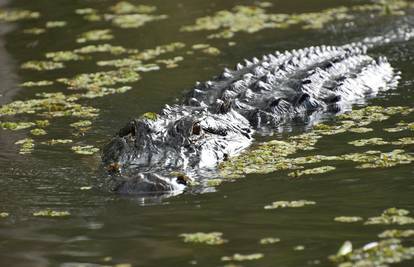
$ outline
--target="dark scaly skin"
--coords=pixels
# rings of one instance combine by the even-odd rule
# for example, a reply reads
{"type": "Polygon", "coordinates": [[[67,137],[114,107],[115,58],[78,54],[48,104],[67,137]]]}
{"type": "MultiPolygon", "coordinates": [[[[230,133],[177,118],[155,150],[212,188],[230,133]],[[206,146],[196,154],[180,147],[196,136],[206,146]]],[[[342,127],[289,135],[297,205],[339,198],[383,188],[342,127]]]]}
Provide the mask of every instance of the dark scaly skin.
{"type": "Polygon", "coordinates": [[[342,46],[321,46],[265,55],[260,59],[254,58],[238,64],[234,70],[226,70],[213,80],[197,84],[180,105],[167,105],[154,120],[143,118],[136,119],[128,123],[104,148],[102,158],[104,166],[109,170],[111,190],[122,193],[133,194],[182,190],[188,180],[214,175],[218,164],[227,158],[234,156],[252,144],[254,134],[268,134],[274,132],[281,123],[298,118],[309,120],[316,114],[327,112],[338,112],[349,109],[353,103],[375,95],[379,92],[395,87],[399,77],[385,58],[374,59],[366,54],[368,48],[389,42],[408,39],[414,36],[412,32],[400,31],[383,37],[367,38],[361,43],[354,43],[342,46]]]}

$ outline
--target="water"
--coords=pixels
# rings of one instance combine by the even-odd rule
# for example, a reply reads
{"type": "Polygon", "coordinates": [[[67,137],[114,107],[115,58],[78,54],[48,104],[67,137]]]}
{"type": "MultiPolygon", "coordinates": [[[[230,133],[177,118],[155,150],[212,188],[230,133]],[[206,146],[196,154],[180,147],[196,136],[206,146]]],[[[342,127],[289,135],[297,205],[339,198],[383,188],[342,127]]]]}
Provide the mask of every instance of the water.
{"type": "MultiPolygon", "coordinates": [[[[245,266],[333,266],[326,257],[335,253],[345,240],[351,240],[356,247],[378,239],[377,234],[394,226],[365,226],[361,223],[349,224],[334,222],[333,218],[341,215],[368,217],[377,216],[385,209],[393,206],[414,212],[414,185],[412,164],[383,169],[356,169],[353,164],[341,163],[334,172],[295,179],[289,178],[286,172],[247,176],[234,182],[226,182],[216,188],[216,192],[201,194],[184,194],[164,199],[150,199],[119,196],[96,189],[94,183],[99,165],[99,155],[89,156],[77,155],[70,150],[71,145],[42,146],[38,143],[53,138],[69,138],[74,140],[74,145],[91,145],[102,147],[116,131],[130,119],[148,111],[159,111],[165,103],[173,103],[198,80],[206,80],[224,68],[232,66],[243,58],[248,58],[277,50],[290,49],[322,44],[340,44],[382,32],[402,19],[399,15],[372,19],[362,16],[355,21],[359,27],[333,23],[319,30],[303,30],[298,25],[285,29],[268,29],[252,34],[238,32],[232,40],[218,39],[206,40],[207,31],[183,32],[177,30],[183,25],[193,24],[195,19],[238,4],[253,4],[249,1],[192,1],[186,0],[166,1],[160,0],[143,3],[159,7],[156,13],[169,15],[168,19],[152,22],[136,29],[119,29],[106,22],[86,22],[74,9],[90,7],[105,10],[117,1],[48,1],[44,0],[30,1],[17,0],[6,3],[9,7],[39,11],[42,15],[41,19],[0,24],[0,94],[0,104],[34,98],[37,92],[54,92],[73,93],[60,83],[46,87],[22,88],[19,84],[25,81],[70,77],[79,73],[109,70],[97,67],[94,62],[108,57],[101,54],[86,62],[68,62],[66,69],[41,72],[19,69],[20,64],[29,60],[42,60],[45,52],[74,49],[84,45],[75,43],[77,35],[89,30],[111,28],[115,36],[113,40],[92,43],[108,43],[141,50],[178,41],[187,44],[186,48],[163,57],[183,56],[184,60],[175,68],[145,73],[141,73],[142,79],[130,85],[134,88],[127,92],[79,102],[100,109],[99,116],[94,120],[90,130],[79,136],[68,124],[77,121],[72,117],[52,118],[46,136],[34,137],[36,146],[32,154],[20,155],[16,141],[31,135],[28,130],[14,131],[0,130],[0,212],[9,212],[9,217],[0,219],[0,266],[104,266],[124,263],[139,266],[224,266],[221,257],[237,254],[264,253],[264,258],[240,263],[245,266]],[[229,242],[219,246],[185,244],[178,235],[184,233],[221,231],[229,242]],[[263,210],[264,206],[275,200],[314,200],[316,205],[297,209],[263,210]],[[22,33],[23,29],[43,26],[45,21],[65,20],[69,24],[62,28],[48,29],[46,33],[37,36],[22,33]],[[191,55],[186,54],[194,43],[207,43],[221,50],[221,55],[216,56],[195,52],[191,55]],[[71,212],[68,218],[35,218],[32,213],[45,209],[71,212]],[[266,246],[260,245],[259,240],[265,237],[278,237],[282,242],[266,246]],[[298,244],[306,248],[301,251],[293,250],[298,244]],[[93,186],[92,190],[80,190],[85,186],[93,186]],[[235,46],[228,46],[229,41],[237,42],[235,46]]],[[[369,101],[368,105],[397,106],[412,106],[413,98],[414,68],[412,64],[414,41],[409,41],[379,48],[373,51],[373,55],[386,55],[394,66],[402,72],[402,79],[398,88],[369,101]]],[[[373,124],[374,131],[363,135],[349,133],[323,137],[316,150],[305,154],[341,155],[350,151],[347,142],[355,139],[375,137],[392,138],[410,136],[410,132],[391,134],[384,132],[381,128],[392,127],[401,120],[413,122],[414,114],[406,116],[397,115],[384,122],[373,124]]],[[[276,13],[300,13],[351,4],[347,1],[277,1],[269,10],[276,13]]],[[[299,126],[293,126],[292,132],[274,136],[281,140],[304,130],[299,126]]],[[[22,114],[9,120],[32,121],[34,115],[22,114]]],[[[412,266],[413,260],[404,262],[399,266],[412,266]]],[[[403,147],[408,152],[414,152],[413,145],[403,147]]],[[[405,18],[411,19],[409,11],[405,18]]]]}

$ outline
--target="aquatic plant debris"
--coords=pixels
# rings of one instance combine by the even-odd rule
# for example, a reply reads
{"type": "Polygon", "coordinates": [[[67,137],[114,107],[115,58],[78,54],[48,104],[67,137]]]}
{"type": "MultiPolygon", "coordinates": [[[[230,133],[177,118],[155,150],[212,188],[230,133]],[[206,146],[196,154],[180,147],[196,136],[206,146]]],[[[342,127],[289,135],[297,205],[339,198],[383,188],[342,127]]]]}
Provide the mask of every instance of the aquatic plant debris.
{"type": "Polygon", "coordinates": [[[0,218],[5,218],[9,217],[9,213],[7,212],[0,212],[0,218]]]}
{"type": "Polygon", "coordinates": [[[61,69],[65,67],[65,65],[64,64],[60,62],[48,61],[30,61],[23,63],[21,66],[22,69],[26,69],[39,71],[52,70],[61,69]]]}
{"type": "Polygon", "coordinates": [[[38,12],[26,10],[12,9],[4,10],[6,9],[0,9],[0,21],[13,22],[24,20],[37,19],[40,17],[40,13],[38,12]]]}
{"type": "Polygon", "coordinates": [[[85,58],[85,56],[78,55],[77,53],[70,51],[58,51],[54,52],[49,52],[45,54],[45,57],[54,61],[60,62],[65,61],[75,61],[84,60],[85,58]]]}
{"type": "Polygon", "coordinates": [[[352,245],[349,249],[345,249],[341,254],[341,250],[335,255],[330,256],[329,259],[341,267],[354,266],[389,266],[390,264],[397,263],[414,258],[414,247],[405,247],[401,244],[401,240],[395,239],[387,239],[376,242],[372,242],[365,245],[361,248],[357,249],[352,249],[352,245]]]}
{"type": "Polygon", "coordinates": [[[198,232],[196,233],[186,233],[180,234],[180,237],[182,237],[184,242],[187,243],[195,243],[211,245],[220,245],[225,243],[229,241],[222,238],[223,233],[217,232],[204,233],[202,232],[198,232]]]}
{"type": "Polygon", "coordinates": [[[394,229],[392,230],[386,230],[378,235],[379,238],[404,238],[413,237],[414,235],[414,230],[411,229],[407,230],[402,230],[394,229]]]}
{"type": "Polygon", "coordinates": [[[44,129],[36,128],[34,130],[33,128],[30,132],[32,135],[37,136],[46,135],[47,133],[44,129]]]}
{"type": "Polygon", "coordinates": [[[267,237],[268,238],[263,238],[258,242],[262,245],[267,245],[274,244],[280,242],[280,239],[279,238],[267,237]]]}
{"type": "Polygon", "coordinates": [[[336,217],[335,216],[334,221],[338,222],[349,223],[353,223],[358,222],[363,220],[363,218],[358,216],[338,216],[340,217],[336,217]]]}
{"type": "Polygon", "coordinates": [[[36,124],[32,122],[0,122],[0,128],[2,128],[4,130],[11,130],[15,131],[29,128],[34,126],[36,124]]]}
{"type": "Polygon", "coordinates": [[[19,84],[23,87],[41,87],[53,85],[54,83],[53,81],[43,80],[41,81],[31,81],[25,82],[21,84],[19,84]]]}
{"type": "Polygon", "coordinates": [[[95,148],[95,147],[91,145],[87,145],[85,146],[72,146],[71,148],[76,154],[87,155],[92,155],[99,151],[99,148],[95,148]]]}
{"type": "Polygon", "coordinates": [[[40,217],[64,217],[72,215],[67,211],[57,211],[46,209],[48,210],[44,210],[38,211],[33,213],[33,216],[40,217]]]}
{"type": "Polygon", "coordinates": [[[365,225],[384,224],[384,225],[395,224],[399,225],[414,224],[414,218],[407,215],[411,212],[407,211],[409,210],[393,208],[389,208],[389,209],[384,210],[381,216],[368,218],[366,222],[365,221],[365,225]]]}
{"type": "Polygon", "coordinates": [[[65,144],[71,143],[74,141],[70,139],[52,139],[50,140],[49,140],[41,142],[41,144],[48,145],[65,144]]]}
{"type": "Polygon", "coordinates": [[[267,210],[273,209],[284,208],[298,208],[303,207],[309,205],[314,205],[317,203],[313,201],[303,200],[298,200],[296,201],[278,201],[274,202],[270,205],[267,205],[263,208],[267,210]]]}
{"type": "Polygon", "coordinates": [[[94,41],[109,40],[113,39],[114,37],[111,29],[97,29],[99,30],[94,30],[88,31],[80,35],[78,39],[76,40],[78,43],[82,43],[94,41]]]}
{"type": "Polygon", "coordinates": [[[336,169],[336,167],[330,166],[321,166],[323,167],[311,168],[313,169],[300,170],[296,170],[292,172],[289,173],[288,176],[293,177],[299,177],[304,175],[319,174],[326,173],[332,171],[336,169]]]}
{"type": "Polygon", "coordinates": [[[220,259],[223,261],[246,261],[257,260],[262,258],[265,256],[261,253],[245,254],[241,254],[237,253],[232,256],[224,256],[220,259]]]}
{"type": "Polygon", "coordinates": [[[19,140],[15,142],[16,145],[20,145],[20,147],[19,154],[25,155],[23,154],[30,154],[33,150],[35,145],[34,144],[34,140],[30,138],[26,138],[19,140]]]}
{"type": "Polygon", "coordinates": [[[405,14],[403,10],[414,8],[414,4],[406,0],[384,0],[372,2],[368,4],[355,5],[346,7],[341,6],[313,12],[306,13],[292,14],[276,13],[274,14],[265,12],[268,6],[258,5],[246,6],[238,5],[230,10],[221,10],[210,16],[198,18],[193,25],[183,26],[180,31],[194,32],[192,31],[216,31],[208,36],[208,38],[232,38],[237,32],[254,33],[264,29],[285,29],[294,26],[299,25],[305,30],[310,30],[321,29],[326,25],[333,22],[350,21],[358,16],[370,14],[372,16],[399,15],[405,14]]]}

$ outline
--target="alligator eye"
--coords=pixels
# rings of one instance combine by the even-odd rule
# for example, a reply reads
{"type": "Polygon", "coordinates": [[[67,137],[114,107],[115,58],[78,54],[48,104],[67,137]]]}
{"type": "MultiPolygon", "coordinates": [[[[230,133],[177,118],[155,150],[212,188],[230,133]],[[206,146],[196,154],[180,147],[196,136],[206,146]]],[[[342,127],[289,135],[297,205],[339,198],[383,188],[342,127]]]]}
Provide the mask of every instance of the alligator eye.
{"type": "Polygon", "coordinates": [[[199,123],[200,122],[197,122],[193,124],[192,129],[192,134],[195,135],[200,135],[201,131],[201,127],[199,123]]]}
{"type": "Polygon", "coordinates": [[[115,173],[120,172],[120,167],[121,167],[119,163],[117,162],[113,163],[111,163],[111,164],[107,166],[107,171],[110,173],[115,173]]]}
{"type": "Polygon", "coordinates": [[[187,186],[189,184],[187,183],[191,181],[191,179],[189,177],[183,174],[179,174],[177,177],[176,181],[178,182],[176,183],[182,184],[187,186]]]}

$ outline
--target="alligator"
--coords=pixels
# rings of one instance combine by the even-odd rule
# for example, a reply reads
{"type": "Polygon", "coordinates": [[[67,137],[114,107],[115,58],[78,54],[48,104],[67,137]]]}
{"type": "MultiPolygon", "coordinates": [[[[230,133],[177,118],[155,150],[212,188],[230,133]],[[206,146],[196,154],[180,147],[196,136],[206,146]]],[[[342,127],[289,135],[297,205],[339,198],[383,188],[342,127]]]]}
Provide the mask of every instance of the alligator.
{"type": "Polygon", "coordinates": [[[367,54],[368,50],[379,45],[395,41],[408,40],[414,36],[414,31],[400,30],[382,36],[367,38],[360,42],[337,46],[314,46],[302,49],[268,54],[259,59],[245,60],[233,69],[225,69],[222,73],[211,80],[203,83],[197,83],[180,104],[166,105],[159,114],[152,114],[128,122],[103,149],[102,160],[109,176],[111,190],[125,194],[137,194],[184,190],[188,182],[194,179],[214,176],[219,163],[238,154],[251,145],[256,135],[267,135],[276,131],[281,124],[296,119],[308,120],[316,114],[343,112],[359,101],[376,95],[380,92],[396,87],[400,77],[385,57],[374,58],[367,54]]]}

